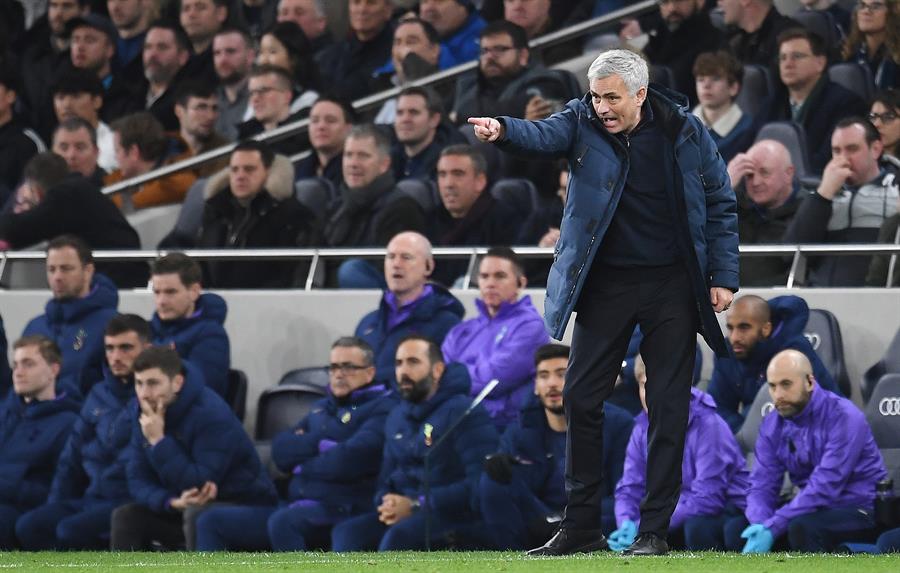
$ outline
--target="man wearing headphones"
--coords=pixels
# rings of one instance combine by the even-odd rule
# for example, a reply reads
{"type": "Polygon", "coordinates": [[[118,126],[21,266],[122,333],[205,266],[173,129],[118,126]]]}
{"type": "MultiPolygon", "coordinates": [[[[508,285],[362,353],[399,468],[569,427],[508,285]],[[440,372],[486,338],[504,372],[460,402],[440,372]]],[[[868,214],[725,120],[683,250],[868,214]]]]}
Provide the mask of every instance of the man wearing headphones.
{"type": "Polygon", "coordinates": [[[435,268],[431,244],[426,237],[416,232],[409,231],[396,234],[388,243],[384,260],[384,278],[387,286],[377,309],[365,315],[356,327],[355,335],[363,339],[372,347],[375,354],[376,383],[391,386],[395,379],[395,358],[398,342],[407,335],[415,333],[427,336],[440,344],[452,328],[460,322],[465,313],[463,305],[444,286],[428,281],[435,268]]]}
{"type": "Polygon", "coordinates": [[[492,247],[480,262],[478,280],[481,298],[475,301],[479,316],[456,325],[448,334],[442,345],[442,350],[446,363],[459,362],[466,365],[472,381],[470,393],[475,396],[493,379],[499,380],[499,384],[483,403],[500,431],[511,422],[515,421],[524,396],[530,392],[535,370],[532,358],[536,350],[549,341],[541,316],[533,305],[529,296],[519,297],[527,283],[521,260],[509,247],[492,247]]]}

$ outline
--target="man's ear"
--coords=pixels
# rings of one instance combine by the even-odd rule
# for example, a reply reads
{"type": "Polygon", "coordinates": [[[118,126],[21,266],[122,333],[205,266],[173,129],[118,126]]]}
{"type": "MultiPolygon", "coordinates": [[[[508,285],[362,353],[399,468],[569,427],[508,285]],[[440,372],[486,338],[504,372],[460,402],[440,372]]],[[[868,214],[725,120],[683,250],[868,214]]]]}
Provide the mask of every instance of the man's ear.
{"type": "Polygon", "coordinates": [[[436,362],[432,367],[432,375],[435,381],[439,381],[442,377],[446,370],[446,365],[442,362],[436,362]]]}
{"type": "Polygon", "coordinates": [[[768,338],[771,334],[773,329],[771,321],[767,321],[761,328],[763,335],[764,338],[768,338]]]}

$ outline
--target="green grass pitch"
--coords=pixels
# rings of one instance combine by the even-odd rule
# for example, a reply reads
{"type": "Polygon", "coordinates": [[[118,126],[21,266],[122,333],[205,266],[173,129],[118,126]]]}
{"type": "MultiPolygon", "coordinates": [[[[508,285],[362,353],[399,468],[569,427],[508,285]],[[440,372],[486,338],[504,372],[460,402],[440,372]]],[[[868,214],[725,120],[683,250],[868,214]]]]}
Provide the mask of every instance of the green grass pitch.
{"type": "Polygon", "coordinates": [[[197,573],[251,571],[314,571],[318,573],[344,572],[427,573],[470,573],[485,571],[506,573],[529,572],[568,573],[642,572],[689,573],[719,572],[732,573],[787,573],[860,571],[900,573],[900,554],[875,556],[812,555],[780,553],[750,556],[718,553],[674,553],[666,557],[626,558],[609,553],[561,558],[528,559],[520,552],[417,552],[340,554],[328,553],[164,553],[56,552],[21,553],[0,553],[0,571],[80,572],[85,571],[120,572],[147,571],[197,573]]]}

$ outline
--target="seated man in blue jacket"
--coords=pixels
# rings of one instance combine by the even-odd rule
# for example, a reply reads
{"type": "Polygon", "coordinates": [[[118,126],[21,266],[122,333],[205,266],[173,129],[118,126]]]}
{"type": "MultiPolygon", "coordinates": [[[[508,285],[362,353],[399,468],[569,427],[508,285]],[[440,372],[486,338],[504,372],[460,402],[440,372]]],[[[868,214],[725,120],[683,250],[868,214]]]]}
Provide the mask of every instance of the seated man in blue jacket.
{"type": "Polygon", "coordinates": [[[57,389],[57,377],[61,369],[61,352],[53,341],[43,336],[35,335],[21,338],[14,343],[13,374],[13,389],[0,405],[0,550],[16,549],[15,525],[18,518],[24,513],[45,502],[59,455],[76,420],[79,404],[62,388],[57,389]]]}
{"type": "Polygon", "coordinates": [[[389,411],[397,404],[396,396],[383,384],[375,382],[374,353],[366,342],[356,337],[343,337],[335,341],[330,352],[329,395],[316,403],[308,415],[299,421],[296,426],[277,435],[272,442],[272,458],[276,466],[291,477],[288,492],[288,502],[280,507],[262,506],[216,507],[204,513],[197,522],[197,549],[202,551],[223,550],[252,550],[303,551],[309,548],[327,548],[330,544],[330,532],[333,526],[350,517],[370,510],[379,470],[384,442],[384,424],[389,411]]]}
{"type": "Polygon", "coordinates": [[[427,281],[435,266],[431,252],[432,246],[426,237],[416,232],[402,232],[394,236],[388,244],[384,262],[384,272],[387,286],[378,308],[361,319],[354,334],[366,341],[375,351],[376,379],[378,383],[390,384],[394,382],[394,361],[398,343],[406,334],[417,333],[425,335],[441,344],[450,329],[460,322],[465,312],[463,305],[445,287],[427,281]]]}
{"type": "Polygon", "coordinates": [[[765,383],[766,368],[773,356],[784,349],[795,349],[807,356],[813,367],[813,372],[820,387],[839,394],[837,385],[803,333],[809,317],[809,307],[802,298],[792,295],[776,297],[768,301],[754,295],[746,295],[736,300],[727,315],[726,320],[728,338],[735,358],[724,358],[716,357],[708,390],[717,405],[718,411],[735,433],[741,428],[747,413],[761,387],[765,383]]]}
{"type": "Polygon", "coordinates": [[[91,248],[81,239],[72,235],[62,235],[50,241],[46,250],[46,272],[52,299],[47,302],[44,314],[34,318],[25,326],[22,336],[38,334],[52,339],[62,351],[62,369],[59,374],[59,379],[72,385],[85,396],[91,384],[103,379],[102,365],[104,357],[103,334],[107,322],[117,313],[118,293],[116,285],[104,275],[96,273],[91,248]]]}
{"type": "MultiPolygon", "coordinates": [[[[533,392],[537,398],[523,407],[517,423],[508,426],[500,441],[499,453],[492,454],[486,461],[479,487],[479,500],[483,518],[500,549],[519,549],[538,545],[553,534],[566,503],[565,476],[566,421],[562,395],[570,347],[558,344],[546,344],[537,349],[534,355],[536,374],[533,392]]],[[[626,444],[633,425],[632,417],[624,410],[607,402],[604,407],[604,427],[603,461],[605,489],[604,506],[604,533],[609,534],[615,526],[612,516],[614,488],[622,474],[626,444]]]]}
{"type": "Polygon", "coordinates": [[[767,384],[776,412],[771,412],[763,419],[755,448],[755,459],[745,513],[725,523],[726,548],[747,553],[767,552],[786,535],[791,551],[823,552],[832,550],[843,541],[865,539],[875,526],[873,514],[876,484],[887,475],[882,457],[864,415],[852,402],[819,387],[808,358],[801,352],[792,349],[776,354],[767,368],[767,384]],[[796,493],[790,501],[782,505],[780,496],[786,471],[796,493]]]}
{"type": "Polygon", "coordinates": [[[230,349],[228,336],[224,328],[227,309],[225,301],[217,294],[201,292],[202,271],[198,263],[183,253],[170,253],[156,260],[151,266],[151,280],[156,310],[151,320],[154,344],[173,347],[182,359],[190,362],[199,369],[206,384],[221,396],[226,394],[230,361],[230,349]]]}
{"type": "Polygon", "coordinates": [[[150,345],[151,331],[148,322],[135,314],[115,315],[106,326],[104,341],[106,360],[103,380],[92,386],[81,410],[81,415],[69,437],[59,460],[47,503],[22,516],[16,524],[16,534],[24,550],[101,550],[109,547],[110,517],[115,508],[130,501],[126,477],[127,454],[132,430],[132,417],[127,405],[135,396],[132,366],[137,356],[150,345]]]}
{"type": "Polygon", "coordinates": [[[250,439],[228,405],[204,384],[201,373],[189,363],[182,361],[172,348],[152,346],[139,355],[133,365],[137,403],[132,411],[132,433],[127,470],[128,487],[134,502],[116,508],[111,517],[111,550],[149,550],[154,540],[167,548],[186,547],[193,550],[196,518],[214,502],[226,502],[250,505],[274,505],[277,497],[274,487],[250,439]]]}
{"type": "Polygon", "coordinates": [[[474,505],[475,493],[485,456],[497,449],[497,434],[485,409],[479,405],[467,414],[472,402],[469,393],[471,383],[466,368],[459,364],[444,364],[438,343],[422,335],[408,335],[398,343],[396,357],[396,378],[402,402],[392,409],[385,424],[385,443],[382,465],[374,501],[375,511],[341,522],[332,531],[332,547],[334,551],[387,550],[419,550],[457,528],[467,528],[479,519],[474,505]],[[427,476],[424,470],[426,455],[430,464],[427,476]],[[426,542],[426,530],[430,530],[430,537],[426,542]]]}
{"type": "MultiPolygon", "coordinates": [[[[691,388],[691,400],[682,467],[682,481],[679,498],[669,526],[669,543],[690,550],[724,550],[722,532],[726,519],[739,514],[744,509],[747,490],[749,485],[745,459],[737,442],[729,427],[716,411],[716,405],[710,395],[695,388],[691,388]]],[[[609,536],[609,547],[616,551],[622,551],[633,543],[638,531],[641,501],[645,494],[648,468],[647,463],[648,417],[646,411],[645,389],[647,382],[646,370],[639,355],[636,361],[635,370],[644,411],[635,418],[635,424],[627,447],[623,474],[615,489],[615,516],[619,527],[609,536]]]]}
{"type": "Polygon", "coordinates": [[[515,420],[534,374],[533,358],[535,350],[549,341],[542,318],[532,303],[529,295],[520,296],[527,283],[522,262],[510,247],[492,247],[480,262],[478,276],[478,285],[481,298],[475,301],[479,316],[456,325],[451,329],[442,345],[445,362],[460,362],[467,367],[472,382],[471,395],[477,395],[492,380],[497,379],[499,383],[484,401],[484,405],[500,431],[515,420]]]}

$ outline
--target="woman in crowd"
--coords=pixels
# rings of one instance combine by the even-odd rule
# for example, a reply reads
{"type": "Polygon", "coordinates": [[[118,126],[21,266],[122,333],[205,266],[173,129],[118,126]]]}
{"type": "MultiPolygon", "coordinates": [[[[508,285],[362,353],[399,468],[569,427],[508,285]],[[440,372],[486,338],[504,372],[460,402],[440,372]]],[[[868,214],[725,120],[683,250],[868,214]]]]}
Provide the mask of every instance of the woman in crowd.
{"type": "Polygon", "coordinates": [[[850,32],[844,44],[842,55],[846,61],[855,61],[870,67],[877,87],[882,89],[900,87],[900,36],[900,0],[858,0],[854,12],[850,32]]]}

